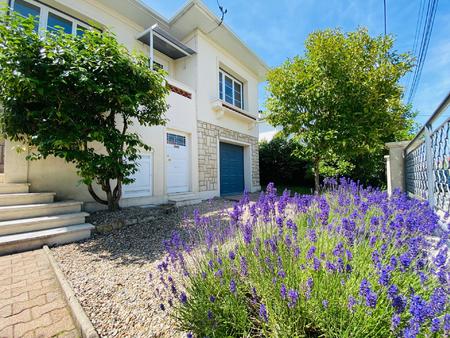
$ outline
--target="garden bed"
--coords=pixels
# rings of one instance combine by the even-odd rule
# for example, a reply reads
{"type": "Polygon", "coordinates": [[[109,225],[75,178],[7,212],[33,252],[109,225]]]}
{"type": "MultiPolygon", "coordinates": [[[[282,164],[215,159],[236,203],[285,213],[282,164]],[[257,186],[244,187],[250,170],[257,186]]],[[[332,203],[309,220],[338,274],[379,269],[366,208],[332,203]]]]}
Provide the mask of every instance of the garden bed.
{"type": "Polygon", "coordinates": [[[140,217],[146,221],[122,228],[105,235],[97,235],[84,242],[55,247],[51,249],[59,265],[74,289],[78,299],[101,337],[180,337],[184,335],[174,331],[174,324],[167,311],[160,311],[160,302],[149,282],[149,273],[156,275],[157,265],[164,253],[163,240],[169,238],[174,230],[182,233],[193,224],[193,209],[199,209],[202,215],[216,215],[226,208],[232,206],[232,202],[220,199],[214,199],[195,206],[180,208],[168,213],[138,208],[127,208],[113,214],[103,212],[92,214],[90,221],[98,224],[112,224],[119,220],[140,217]]]}

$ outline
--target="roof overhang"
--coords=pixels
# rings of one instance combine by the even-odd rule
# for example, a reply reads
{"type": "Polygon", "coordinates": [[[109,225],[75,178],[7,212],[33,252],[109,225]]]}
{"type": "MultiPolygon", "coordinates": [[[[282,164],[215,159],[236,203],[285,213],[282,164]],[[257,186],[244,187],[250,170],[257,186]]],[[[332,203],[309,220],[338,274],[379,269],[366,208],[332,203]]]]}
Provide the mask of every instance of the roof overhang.
{"type": "Polygon", "coordinates": [[[153,45],[155,49],[173,59],[177,59],[195,54],[195,51],[188,47],[180,41],[161,28],[157,24],[143,31],[137,38],[137,39],[147,45],[150,45],[150,35],[153,30],[153,45]]]}
{"type": "Polygon", "coordinates": [[[189,0],[187,4],[168,21],[171,33],[175,36],[181,39],[185,38],[191,32],[198,29],[202,32],[209,38],[222,47],[231,55],[238,55],[241,63],[256,74],[259,81],[264,81],[269,68],[267,64],[254,52],[224,23],[219,26],[220,21],[218,17],[212,13],[202,1],[198,0],[189,0]]]}

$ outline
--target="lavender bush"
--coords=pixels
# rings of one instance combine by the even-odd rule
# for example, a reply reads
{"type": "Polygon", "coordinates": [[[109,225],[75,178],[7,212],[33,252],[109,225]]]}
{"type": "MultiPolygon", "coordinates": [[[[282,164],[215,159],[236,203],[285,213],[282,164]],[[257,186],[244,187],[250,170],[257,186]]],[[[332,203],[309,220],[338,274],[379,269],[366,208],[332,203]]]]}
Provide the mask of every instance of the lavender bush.
{"type": "Polygon", "coordinates": [[[327,192],[320,196],[289,196],[286,192],[278,198],[274,187],[271,183],[256,203],[250,203],[246,195],[229,213],[229,219],[205,217],[195,213],[195,241],[183,239],[176,232],[166,244],[167,256],[159,266],[160,278],[170,296],[161,304],[162,310],[170,306],[181,330],[197,337],[318,337],[412,337],[421,336],[440,337],[450,334],[450,321],[448,295],[449,273],[447,255],[449,234],[445,232],[439,241],[432,237],[438,228],[438,219],[426,203],[409,198],[398,192],[390,198],[383,192],[370,188],[365,188],[342,178],[339,183],[333,180],[326,181],[327,192]],[[175,281],[174,275],[182,275],[181,280],[175,281]]]}

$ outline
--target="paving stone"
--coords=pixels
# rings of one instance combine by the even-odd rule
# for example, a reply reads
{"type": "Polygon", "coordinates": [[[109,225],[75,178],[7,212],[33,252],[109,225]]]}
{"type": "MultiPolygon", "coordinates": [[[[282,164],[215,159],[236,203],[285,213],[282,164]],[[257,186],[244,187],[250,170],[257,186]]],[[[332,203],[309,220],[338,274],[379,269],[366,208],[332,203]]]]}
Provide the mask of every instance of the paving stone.
{"type": "Polygon", "coordinates": [[[1,308],[0,309],[0,318],[5,318],[12,315],[12,305],[10,304],[8,305],[6,305],[1,308]]]}
{"type": "Polygon", "coordinates": [[[4,329],[6,327],[17,324],[18,323],[23,323],[31,321],[31,311],[28,309],[23,311],[16,315],[11,316],[4,318],[0,321],[0,330],[4,329]]]}
{"type": "Polygon", "coordinates": [[[45,295],[41,295],[31,300],[29,300],[21,302],[17,302],[13,304],[13,314],[17,314],[25,309],[30,309],[36,306],[41,306],[45,304],[46,304],[46,297],[45,295]]]}
{"type": "Polygon", "coordinates": [[[11,338],[13,335],[13,325],[3,328],[5,329],[0,329],[0,338],[11,338]]]}
{"type": "Polygon", "coordinates": [[[25,322],[14,325],[14,336],[17,337],[21,337],[25,334],[29,332],[33,332],[35,329],[44,327],[48,326],[52,324],[52,320],[50,315],[46,313],[38,318],[25,322]]]}

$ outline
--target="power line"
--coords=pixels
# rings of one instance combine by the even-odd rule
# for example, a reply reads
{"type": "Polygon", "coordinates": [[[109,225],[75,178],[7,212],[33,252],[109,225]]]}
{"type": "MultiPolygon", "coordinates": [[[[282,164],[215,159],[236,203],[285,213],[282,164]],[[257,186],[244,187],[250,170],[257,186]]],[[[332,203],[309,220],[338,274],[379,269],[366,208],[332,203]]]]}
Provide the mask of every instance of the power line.
{"type": "Polygon", "coordinates": [[[428,0],[426,16],[423,28],[419,51],[417,59],[418,59],[409,93],[408,100],[408,104],[411,103],[414,98],[419,83],[424,63],[426,58],[431,35],[434,23],[435,15],[437,10],[438,0],[428,0]]]}
{"type": "MultiPolygon", "coordinates": [[[[416,56],[418,51],[417,50],[418,43],[419,37],[422,31],[423,15],[425,4],[425,0],[420,0],[420,4],[418,9],[419,9],[417,18],[416,27],[414,38],[413,47],[412,52],[414,56],[416,56]]],[[[409,72],[407,78],[404,94],[405,96],[408,91],[411,83],[412,77],[412,72],[409,72]]]]}

